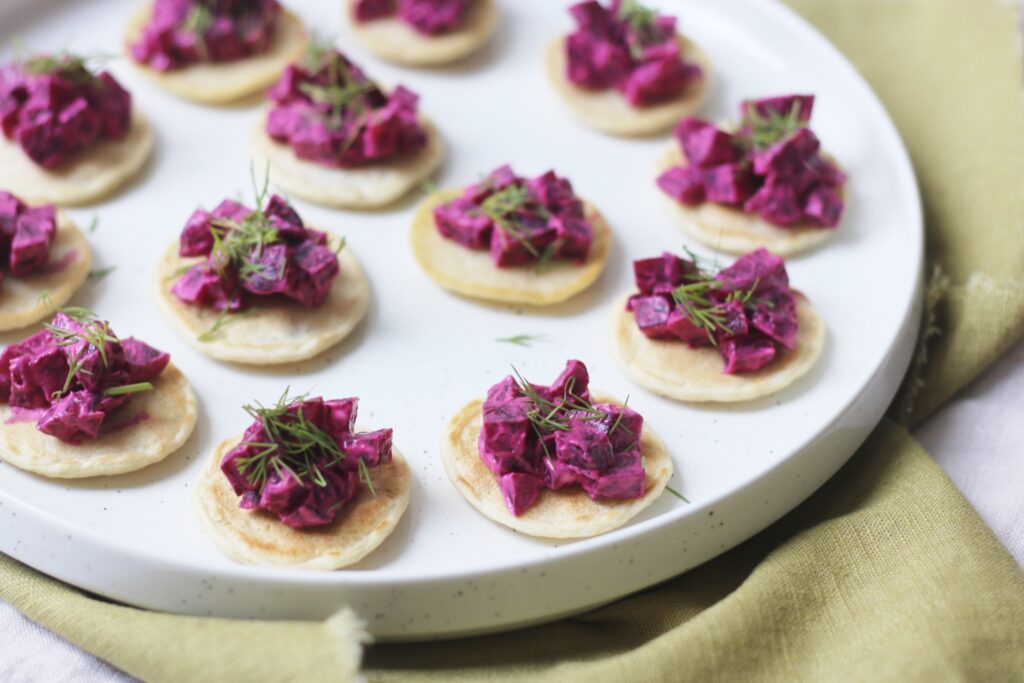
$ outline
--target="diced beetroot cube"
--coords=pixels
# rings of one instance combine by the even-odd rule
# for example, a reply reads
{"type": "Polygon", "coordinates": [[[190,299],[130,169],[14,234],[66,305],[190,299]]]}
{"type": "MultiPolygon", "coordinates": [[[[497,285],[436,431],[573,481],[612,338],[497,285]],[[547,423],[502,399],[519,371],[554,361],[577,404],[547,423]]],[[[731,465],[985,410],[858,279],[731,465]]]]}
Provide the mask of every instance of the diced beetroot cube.
{"type": "Polygon", "coordinates": [[[513,515],[518,516],[522,514],[536,501],[544,487],[544,480],[537,475],[518,472],[509,472],[499,476],[498,483],[508,509],[513,515]]]}
{"type": "Polygon", "coordinates": [[[741,116],[746,117],[749,110],[754,109],[761,117],[767,117],[772,113],[783,117],[788,115],[792,110],[794,106],[798,107],[798,120],[805,122],[810,120],[815,99],[813,95],[789,95],[744,101],[741,105],[741,116]]]}
{"type": "Polygon", "coordinates": [[[659,339],[669,338],[673,335],[668,328],[668,324],[673,305],[668,298],[662,295],[653,295],[635,298],[632,303],[632,308],[637,326],[644,335],[650,338],[659,339]]]}
{"type": "Polygon", "coordinates": [[[728,338],[721,341],[718,346],[720,354],[725,362],[724,374],[732,374],[756,371],[768,364],[775,356],[776,350],[772,342],[768,339],[734,338],[728,338]]]}
{"type": "Polygon", "coordinates": [[[806,167],[809,160],[816,156],[820,148],[820,142],[814,133],[808,128],[801,128],[793,134],[777,142],[766,149],[755,153],[753,159],[754,172],[759,175],[777,174],[784,177],[799,175],[806,167]]]}
{"type": "Polygon", "coordinates": [[[636,260],[633,264],[635,283],[640,292],[646,294],[668,294],[674,289],[683,283],[685,277],[694,271],[695,267],[692,262],[680,258],[669,252],[663,252],[660,257],[636,260]]]}
{"type": "Polygon", "coordinates": [[[559,431],[555,433],[555,457],[561,461],[581,468],[603,472],[612,464],[613,452],[612,445],[605,431],[585,421],[574,421],[567,431],[559,431]]]}
{"type": "Polygon", "coordinates": [[[759,295],[760,302],[755,305],[752,321],[752,326],[770,338],[790,349],[795,348],[798,331],[798,321],[796,309],[796,301],[792,294],[783,289],[771,289],[759,295]]]}
{"type": "Polygon", "coordinates": [[[527,414],[531,406],[529,399],[522,397],[505,400],[493,400],[489,398],[482,407],[483,423],[479,438],[479,451],[484,462],[495,474],[510,471],[531,471],[534,465],[532,458],[527,451],[527,446],[530,424],[527,414]]]}
{"type": "Polygon", "coordinates": [[[55,207],[50,205],[24,209],[16,222],[15,231],[10,248],[10,269],[15,276],[27,276],[44,266],[49,260],[50,249],[55,236],[56,228],[55,207]]]}
{"type": "Polygon", "coordinates": [[[721,204],[734,205],[743,203],[750,195],[752,191],[752,181],[749,167],[744,164],[725,164],[701,170],[706,200],[721,204]]]}
{"type": "Polygon", "coordinates": [[[358,463],[361,459],[368,468],[391,462],[393,430],[388,428],[374,431],[346,435],[340,443],[343,451],[346,456],[346,466],[353,467],[358,467],[358,463]]]}
{"type": "MultiPolygon", "coordinates": [[[[631,70],[629,74],[619,81],[618,87],[629,103],[636,107],[652,105],[678,97],[689,84],[701,76],[700,67],[680,61],[677,49],[639,65],[631,70]]],[[[663,47],[674,45],[667,42],[663,47]]],[[[649,52],[645,57],[650,58],[649,52]]]]}
{"type": "Polygon", "coordinates": [[[85,439],[98,437],[103,422],[106,416],[104,412],[96,408],[94,395],[90,391],[83,390],[70,393],[55,402],[38,420],[37,427],[41,432],[54,436],[65,442],[76,444],[85,439]]]}
{"type": "Polygon", "coordinates": [[[657,185],[670,196],[687,205],[697,205],[706,200],[705,187],[705,179],[703,171],[699,168],[694,166],[680,167],[676,166],[665,170],[657,179],[657,185]]]}
{"type": "Polygon", "coordinates": [[[154,380],[167,366],[170,358],[169,354],[154,348],[132,336],[121,340],[121,347],[123,354],[123,358],[129,378],[130,383],[154,380]]]}
{"type": "Polygon", "coordinates": [[[757,291],[769,289],[786,289],[789,282],[784,262],[782,258],[772,254],[762,247],[741,257],[732,265],[722,270],[716,275],[716,279],[722,283],[721,291],[726,294],[733,292],[745,292],[757,285],[757,291]]]}
{"type": "Polygon", "coordinates": [[[301,301],[304,293],[291,291],[289,280],[291,274],[290,261],[287,247],[283,244],[272,244],[259,250],[254,249],[246,259],[250,265],[246,272],[241,273],[239,279],[241,287],[245,290],[257,295],[264,296],[287,293],[291,294],[301,301]]]}
{"type": "Polygon", "coordinates": [[[240,223],[252,214],[252,210],[244,205],[231,199],[224,199],[211,213],[212,218],[223,219],[240,223]]]}
{"type": "Polygon", "coordinates": [[[238,289],[232,281],[223,275],[211,264],[204,262],[192,266],[172,287],[171,291],[177,298],[184,302],[212,308],[216,310],[225,310],[236,311],[240,309],[242,304],[238,289]]]}
{"type": "Polygon", "coordinates": [[[598,477],[583,482],[583,488],[592,499],[630,499],[644,497],[646,476],[642,466],[637,464],[631,466],[616,468],[598,477]]]}
{"type": "Polygon", "coordinates": [[[804,215],[817,225],[827,228],[834,228],[839,224],[844,207],[844,202],[834,190],[826,186],[822,185],[811,191],[805,200],[804,215]]]}
{"type": "Polygon", "coordinates": [[[491,219],[480,211],[474,202],[464,197],[458,197],[450,202],[438,205],[434,210],[435,224],[442,235],[472,249],[483,249],[489,247],[493,227],[491,219]]]}
{"type": "Polygon", "coordinates": [[[205,256],[209,254],[214,244],[210,221],[212,217],[210,213],[202,209],[197,209],[190,216],[179,238],[179,255],[183,257],[205,256]]]}
{"type": "Polygon", "coordinates": [[[720,129],[708,121],[694,117],[686,117],[677,124],[674,130],[674,135],[679,142],[684,154],[690,165],[703,168],[729,163],[740,162],[743,152],[735,142],[734,136],[720,129]]]}
{"type": "Polygon", "coordinates": [[[671,311],[665,326],[668,336],[678,338],[691,347],[698,347],[710,345],[712,341],[707,329],[692,322],[685,311],[677,307],[671,311]]]}
{"type": "Polygon", "coordinates": [[[548,223],[549,228],[555,230],[555,241],[560,246],[555,254],[557,258],[582,262],[586,260],[593,238],[593,231],[589,222],[581,216],[577,217],[566,211],[561,214],[552,216],[548,223]]]}

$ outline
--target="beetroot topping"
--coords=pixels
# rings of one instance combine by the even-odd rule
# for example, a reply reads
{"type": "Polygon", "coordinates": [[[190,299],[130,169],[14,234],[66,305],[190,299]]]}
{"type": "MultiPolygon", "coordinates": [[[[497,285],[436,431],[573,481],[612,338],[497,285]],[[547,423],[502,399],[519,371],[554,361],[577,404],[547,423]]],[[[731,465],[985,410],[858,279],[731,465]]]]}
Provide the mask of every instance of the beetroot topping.
{"type": "Polygon", "coordinates": [[[131,95],[106,71],[94,74],[83,57],[63,53],[58,55],[41,55],[0,67],[0,126],[6,138],[18,144],[29,158],[37,164],[48,169],[56,167],[75,152],[101,140],[123,140],[128,133],[131,122],[131,95]]]}
{"type": "Polygon", "coordinates": [[[495,475],[508,509],[516,516],[523,514],[537,499],[543,489],[555,490],[568,486],[581,486],[591,499],[627,499],[644,497],[645,480],[640,443],[643,417],[626,406],[609,403],[592,403],[588,389],[589,377],[586,367],[580,360],[570,360],[551,386],[532,385],[517,375],[509,376],[489,389],[482,408],[483,424],[478,441],[479,457],[495,475]]]}
{"type": "Polygon", "coordinates": [[[246,430],[240,443],[224,455],[220,467],[237,495],[241,496],[240,507],[244,509],[264,509],[274,514],[288,527],[299,528],[330,524],[348,502],[358,496],[364,485],[375,495],[368,470],[392,461],[392,429],[356,433],[354,429],[358,404],[357,397],[324,401],[321,397],[289,399],[286,392],[274,406],[248,405],[244,408],[255,420],[246,430]]]}
{"type": "Polygon", "coordinates": [[[589,0],[572,5],[569,10],[578,28],[566,38],[567,79],[579,87],[594,90],[615,88],[624,95],[630,104],[637,107],[656,104],[678,97],[692,84],[703,79],[702,69],[697,65],[684,60],[676,33],[676,18],[660,15],[634,0],[612,0],[607,8],[595,0],[589,0]]]}
{"type": "MultiPolygon", "coordinates": [[[[199,208],[191,215],[180,236],[179,255],[183,257],[206,257],[186,271],[171,288],[172,293],[183,302],[228,313],[241,311],[257,297],[284,296],[308,307],[319,306],[329,295],[333,279],[339,275],[338,252],[330,247],[325,233],[305,228],[300,217],[287,201],[275,194],[266,203],[263,210],[253,210],[229,199],[222,201],[211,213],[199,208]]],[[[265,188],[257,194],[257,205],[263,205],[267,192],[265,188]]]]}
{"type": "Polygon", "coordinates": [[[740,128],[734,133],[727,132],[706,121],[692,117],[684,118],[676,127],[675,132],[687,164],[668,169],[656,180],[660,188],[680,202],[689,206],[711,202],[741,209],[780,227],[799,225],[834,229],[838,224],[845,206],[840,192],[846,177],[836,166],[821,155],[819,140],[808,126],[814,102],[813,96],[793,95],[744,102],[741,108],[743,116],[740,128]]]}
{"type": "MultiPolygon", "coordinates": [[[[37,273],[49,263],[50,251],[56,232],[56,208],[52,205],[29,207],[10,193],[0,190],[0,264],[6,265],[12,275],[16,277],[25,277],[37,273]]],[[[0,282],[4,272],[0,271],[0,282]]]]}
{"type": "Polygon", "coordinates": [[[356,0],[354,8],[354,18],[361,23],[394,16],[406,23],[419,33],[429,36],[439,35],[457,30],[461,26],[473,0],[356,0]]]}
{"type": "Polygon", "coordinates": [[[593,229],[585,215],[582,201],[575,195],[570,182],[550,171],[531,179],[517,176],[507,164],[496,169],[476,184],[467,186],[462,195],[434,209],[435,224],[443,236],[471,249],[488,249],[496,267],[510,267],[535,262],[540,266],[553,258],[583,263],[586,259],[593,239],[593,229]]]}
{"type": "Polygon", "coordinates": [[[0,400],[12,407],[42,412],[36,424],[39,430],[72,444],[98,437],[108,419],[131,400],[132,394],[153,389],[152,382],[169,363],[169,355],[133,338],[118,339],[107,323],[85,309],[65,307],[39,332],[18,343],[6,347],[0,355],[0,400]]]}
{"type": "Polygon", "coordinates": [[[157,71],[165,72],[202,62],[229,62],[265,52],[269,48],[281,10],[277,0],[153,0],[151,20],[143,28],[137,41],[129,47],[133,59],[157,71]]]}
{"type": "Polygon", "coordinates": [[[795,297],[788,284],[788,277],[783,260],[762,248],[741,257],[731,266],[713,274],[699,268],[694,257],[687,261],[667,252],[658,257],[634,261],[635,279],[639,292],[628,299],[627,309],[633,311],[638,328],[649,338],[682,340],[692,348],[712,346],[717,348],[725,364],[723,372],[730,374],[754,372],[768,364],[782,350],[795,348],[798,326],[795,297]]]}
{"type": "Polygon", "coordinates": [[[425,146],[427,137],[417,118],[418,96],[399,85],[388,95],[365,76],[361,69],[337,51],[315,44],[302,62],[289,66],[268,94],[272,102],[266,125],[267,134],[276,141],[289,145],[297,157],[332,167],[357,167],[414,154],[425,146]]]}

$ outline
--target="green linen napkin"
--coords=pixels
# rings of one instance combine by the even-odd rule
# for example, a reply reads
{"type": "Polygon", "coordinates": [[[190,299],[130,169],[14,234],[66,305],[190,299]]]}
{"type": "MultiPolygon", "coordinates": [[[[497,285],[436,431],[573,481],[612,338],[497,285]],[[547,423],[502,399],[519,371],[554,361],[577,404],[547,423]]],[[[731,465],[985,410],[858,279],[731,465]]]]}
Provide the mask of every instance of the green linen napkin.
{"type": "MultiPolygon", "coordinates": [[[[789,0],[854,61],[882,97],[907,142],[923,187],[933,276],[926,329],[912,372],[892,412],[839,474],[793,512],[750,541],[681,577],[585,615],[512,633],[450,642],[375,646],[366,653],[370,680],[686,680],[1024,680],[1024,574],[937,466],[895,420],[915,425],[987,366],[1024,331],[1024,242],[1019,195],[1024,188],[1024,122],[1020,102],[1020,61],[1014,5],[1005,0],[789,0]]],[[[42,624],[132,674],[148,680],[229,681],[344,681],[358,663],[358,629],[344,614],[324,623],[238,621],[182,617],[148,612],[101,601],[0,556],[0,596],[42,624]],[[275,643],[249,662],[252,643],[275,643]]]]}

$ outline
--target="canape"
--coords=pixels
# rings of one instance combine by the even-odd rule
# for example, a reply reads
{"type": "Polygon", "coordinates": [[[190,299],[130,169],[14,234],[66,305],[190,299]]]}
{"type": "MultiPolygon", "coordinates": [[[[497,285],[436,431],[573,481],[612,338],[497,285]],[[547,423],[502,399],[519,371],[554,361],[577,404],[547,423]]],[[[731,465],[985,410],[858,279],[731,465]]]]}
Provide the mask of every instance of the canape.
{"type": "Polygon", "coordinates": [[[708,246],[738,255],[763,246],[782,257],[800,253],[824,242],[834,234],[844,212],[846,177],[835,161],[821,150],[820,142],[809,126],[814,98],[808,95],[791,95],[743,102],[740,125],[730,127],[732,132],[695,117],[681,120],[674,131],[678,144],[659,159],[657,184],[686,233],[708,246]]]}
{"type": "Polygon", "coordinates": [[[423,270],[445,288],[462,295],[490,301],[540,306],[560,303],[594,284],[606,265],[610,249],[611,229],[596,207],[576,195],[570,182],[550,171],[533,178],[518,176],[507,164],[494,170],[479,182],[465,187],[435,192],[424,201],[414,216],[411,234],[413,252],[423,270]]]}
{"type": "Polygon", "coordinates": [[[450,420],[442,445],[442,458],[448,477],[469,503],[485,516],[516,531],[534,536],[553,538],[581,538],[605,533],[621,526],[652,504],[663,492],[674,469],[665,445],[645,424],[642,416],[623,404],[590,393],[588,369],[579,360],[570,360],[551,386],[533,385],[517,375],[509,376],[490,388],[484,401],[475,400],[467,404],[450,420]]]}

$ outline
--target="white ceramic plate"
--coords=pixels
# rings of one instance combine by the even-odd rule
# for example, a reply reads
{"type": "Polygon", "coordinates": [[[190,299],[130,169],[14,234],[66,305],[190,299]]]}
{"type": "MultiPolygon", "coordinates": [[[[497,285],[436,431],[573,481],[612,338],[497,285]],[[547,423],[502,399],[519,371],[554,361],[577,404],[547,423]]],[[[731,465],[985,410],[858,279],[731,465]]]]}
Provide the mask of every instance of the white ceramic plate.
{"type": "MultiPolygon", "coordinates": [[[[312,25],[338,34],[342,48],[385,83],[403,83],[422,94],[422,108],[439,124],[451,148],[438,185],[460,185],[506,161],[526,175],[554,168],[600,206],[616,232],[609,269],[593,288],[566,304],[538,313],[482,305],[445,293],[419,270],[407,245],[414,199],[379,214],[332,211],[298,203],[307,222],[343,233],[366,268],[374,290],[369,317],[350,340],[313,361],[279,369],[257,369],[216,363],[195,352],[160,319],[153,305],[151,280],[156,259],[198,205],[210,207],[248,187],[248,137],[257,117],[256,108],[206,108],[177,100],[146,83],[121,59],[109,65],[154,122],[159,148],[145,175],[110,202],[71,213],[84,225],[96,214],[100,225],[91,238],[97,267],[118,266],[110,276],[86,286],[74,301],[111,318],[114,328],[167,350],[193,383],[202,404],[198,429],[182,451],[160,464],[126,476],[71,482],[45,480],[0,463],[0,550],[75,585],[131,604],[183,613],[276,618],[318,618],[350,603],[380,638],[418,638],[498,630],[552,618],[603,603],[683,572],[748,538],[803,500],[848,458],[881,416],[906,368],[916,327],[922,255],[922,222],[916,185],[905,150],[880,103],[850,65],[820,36],[786,9],[768,0],[694,0],[660,3],[711,56],[716,73],[706,117],[732,118],[741,98],[799,91],[818,95],[813,126],[850,175],[851,204],[839,234],[822,249],[790,262],[791,278],[828,321],[828,348],[811,374],[777,396],[737,407],[693,407],[666,401],[627,382],[610,356],[605,332],[610,303],[631,287],[631,259],[680,249],[685,241],[657,200],[651,164],[668,142],[608,138],[578,125],[544,79],[543,46],[571,27],[564,2],[503,2],[500,34],[483,53],[456,67],[432,71],[403,70],[378,62],[352,41],[341,17],[340,1],[292,0],[291,5],[312,25]],[[247,426],[242,402],[275,399],[286,385],[334,397],[360,395],[363,425],[392,428],[416,475],[410,508],[393,535],[371,557],[349,571],[314,573],[245,567],[226,559],[203,534],[192,512],[190,487],[214,444],[247,426]],[[548,542],[515,534],[480,516],[448,482],[437,454],[448,416],[516,367],[530,379],[549,382],[570,356],[586,361],[596,387],[629,400],[671,447],[676,472],[670,484],[693,501],[688,505],[667,494],[625,529],[573,544],[548,542]],[[543,334],[544,341],[525,349],[494,340],[514,334],[543,334]]],[[[0,45],[17,34],[32,48],[111,52],[119,47],[123,25],[139,0],[63,3],[14,1],[0,7],[0,45]]]]}

